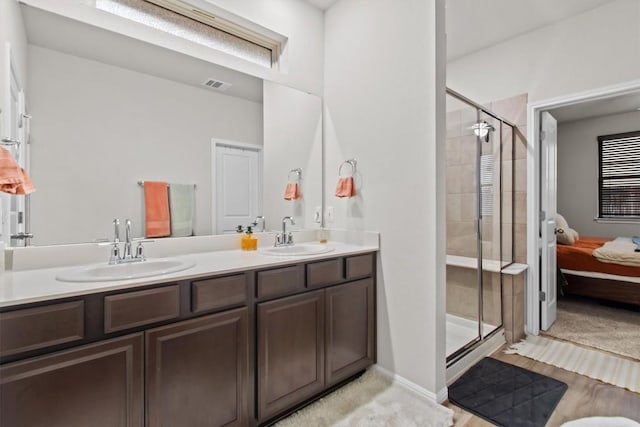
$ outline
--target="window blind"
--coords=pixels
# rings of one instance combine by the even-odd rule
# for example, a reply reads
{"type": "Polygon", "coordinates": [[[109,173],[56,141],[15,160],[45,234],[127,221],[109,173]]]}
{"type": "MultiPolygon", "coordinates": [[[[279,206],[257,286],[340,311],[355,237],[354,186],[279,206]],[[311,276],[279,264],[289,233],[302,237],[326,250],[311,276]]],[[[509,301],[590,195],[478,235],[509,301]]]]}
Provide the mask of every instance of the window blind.
{"type": "Polygon", "coordinates": [[[599,160],[599,218],[617,218],[640,217],[640,131],[627,133],[602,136],[598,136],[599,160]]]}

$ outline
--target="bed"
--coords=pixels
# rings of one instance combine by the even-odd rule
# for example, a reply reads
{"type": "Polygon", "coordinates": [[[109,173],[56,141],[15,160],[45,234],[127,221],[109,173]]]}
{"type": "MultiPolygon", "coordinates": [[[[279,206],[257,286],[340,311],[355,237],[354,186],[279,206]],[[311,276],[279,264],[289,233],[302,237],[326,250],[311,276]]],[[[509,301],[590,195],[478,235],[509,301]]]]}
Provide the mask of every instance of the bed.
{"type": "Polygon", "coordinates": [[[563,293],[573,295],[578,295],[636,305],[640,305],[640,267],[601,262],[592,255],[593,251],[612,239],[596,237],[581,237],[572,245],[557,245],[557,257],[558,265],[567,280],[567,286],[563,287],[563,293]]]}

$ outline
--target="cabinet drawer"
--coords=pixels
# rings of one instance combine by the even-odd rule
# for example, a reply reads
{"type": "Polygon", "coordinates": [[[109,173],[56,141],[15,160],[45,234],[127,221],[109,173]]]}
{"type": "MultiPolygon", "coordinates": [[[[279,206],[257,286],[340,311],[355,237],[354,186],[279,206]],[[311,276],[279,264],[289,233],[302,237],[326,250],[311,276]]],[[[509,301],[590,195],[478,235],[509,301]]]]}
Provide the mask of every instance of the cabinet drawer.
{"type": "Polygon", "coordinates": [[[342,259],[333,259],[331,260],[307,264],[306,268],[307,276],[307,287],[314,287],[333,284],[344,280],[343,273],[343,264],[342,259]]]}
{"type": "Polygon", "coordinates": [[[4,313],[0,313],[0,356],[6,356],[77,340],[84,338],[84,301],[74,301],[69,303],[54,304],[41,307],[18,310],[4,313]]]}
{"type": "Polygon", "coordinates": [[[104,327],[105,333],[109,333],[179,317],[179,289],[177,285],[108,296],[104,297],[104,327]]]}
{"type": "Polygon", "coordinates": [[[354,256],[346,258],[346,279],[351,279],[368,276],[372,275],[373,271],[373,254],[366,254],[364,255],[354,256]]]}
{"type": "Polygon", "coordinates": [[[241,304],[246,302],[247,294],[247,289],[246,276],[242,274],[197,281],[192,282],[191,295],[192,293],[192,311],[195,313],[241,304]]]}
{"type": "Polygon", "coordinates": [[[257,272],[257,287],[256,292],[258,298],[264,298],[277,296],[295,292],[304,289],[304,272],[302,265],[287,267],[264,271],[257,272]]]}

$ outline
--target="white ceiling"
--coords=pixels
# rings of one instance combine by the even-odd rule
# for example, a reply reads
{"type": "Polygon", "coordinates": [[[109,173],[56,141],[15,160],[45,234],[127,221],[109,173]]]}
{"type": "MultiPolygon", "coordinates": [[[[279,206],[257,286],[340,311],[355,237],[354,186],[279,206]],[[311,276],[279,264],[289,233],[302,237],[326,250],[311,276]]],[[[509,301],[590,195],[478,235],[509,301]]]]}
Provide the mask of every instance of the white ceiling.
{"type": "Polygon", "coordinates": [[[447,45],[447,60],[450,61],[517,36],[537,29],[616,0],[460,0],[447,0],[446,19],[447,45]]]}

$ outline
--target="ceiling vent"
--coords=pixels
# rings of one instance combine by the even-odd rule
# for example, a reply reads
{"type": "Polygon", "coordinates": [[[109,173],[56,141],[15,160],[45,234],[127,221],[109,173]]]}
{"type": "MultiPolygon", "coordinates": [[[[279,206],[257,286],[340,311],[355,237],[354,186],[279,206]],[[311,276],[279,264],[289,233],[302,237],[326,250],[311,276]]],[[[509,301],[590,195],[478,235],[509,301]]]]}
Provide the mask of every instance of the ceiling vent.
{"type": "Polygon", "coordinates": [[[210,78],[206,80],[203,84],[207,87],[216,90],[221,91],[225,91],[230,88],[233,84],[210,78]]]}

